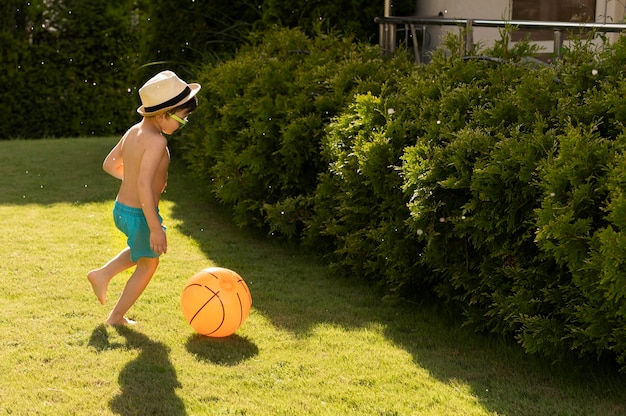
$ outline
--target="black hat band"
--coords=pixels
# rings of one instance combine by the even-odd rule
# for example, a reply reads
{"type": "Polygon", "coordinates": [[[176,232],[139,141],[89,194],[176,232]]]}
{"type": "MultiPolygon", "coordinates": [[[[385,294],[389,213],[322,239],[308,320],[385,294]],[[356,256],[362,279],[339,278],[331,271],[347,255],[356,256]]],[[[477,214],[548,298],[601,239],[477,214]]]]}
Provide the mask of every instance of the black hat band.
{"type": "Polygon", "coordinates": [[[175,105],[183,99],[192,92],[189,86],[186,87],[180,94],[175,97],[160,104],[153,106],[149,107],[145,107],[144,110],[147,113],[151,113],[175,105]]]}

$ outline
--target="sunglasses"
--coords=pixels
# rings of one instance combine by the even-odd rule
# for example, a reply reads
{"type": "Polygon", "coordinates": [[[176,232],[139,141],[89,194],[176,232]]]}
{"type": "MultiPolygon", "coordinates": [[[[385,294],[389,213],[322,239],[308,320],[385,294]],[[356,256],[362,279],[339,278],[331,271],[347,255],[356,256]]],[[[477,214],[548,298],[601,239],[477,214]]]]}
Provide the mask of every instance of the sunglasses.
{"type": "Polygon", "coordinates": [[[173,113],[168,112],[167,115],[176,121],[180,124],[180,128],[184,127],[188,122],[187,118],[181,118],[173,113]]]}

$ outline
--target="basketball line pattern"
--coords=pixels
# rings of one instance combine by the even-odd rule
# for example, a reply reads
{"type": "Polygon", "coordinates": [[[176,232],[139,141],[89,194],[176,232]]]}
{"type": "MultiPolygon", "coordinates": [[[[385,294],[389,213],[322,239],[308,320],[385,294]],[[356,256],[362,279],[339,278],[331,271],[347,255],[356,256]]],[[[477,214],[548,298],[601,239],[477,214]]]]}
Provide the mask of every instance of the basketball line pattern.
{"type": "MultiPolygon", "coordinates": [[[[219,297],[219,292],[215,292],[210,288],[205,285],[195,284],[191,285],[187,287],[196,286],[203,287],[210,291],[213,295],[199,308],[190,320],[190,324],[194,320],[199,313],[203,310],[205,306],[211,302],[216,296],[218,300],[219,300],[222,307],[222,311],[224,310],[223,303],[219,297]]],[[[222,317],[222,321],[218,327],[219,328],[223,322],[224,319],[222,317]]]]}
{"type": "MultiPolygon", "coordinates": [[[[207,333],[201,335],[209,335],[219,330],[224,322],[225,316],[225,311],[224,304],[222,300],[219,295],[221,291],[214,291],[209,287],[205,285],[196,284],[192,284],[187,287],[196,286],[203,287],[213,294],[196,312],[190,320],[190,324],[196,317],[204,308],[207,305],[216,298],[220,303],[222,310],[222,319],[220,323],[214,331],[207,333]]],[[[239,294],[237,293],[237,298],[239,306],[239,327],[243,322],[243,305],[242,300],[239,294]]],[[[236,283],[241,284],[242,280],[238,280],[236,283]]],[[[218,277],[211,273],[209,273],[217,279],[218,277]]]]}
{"type": "Polygon", "coordinates": [[[240,314],[239,323],[239,327],[243,322],[242,323],[243,316],[243,306],[242,301],[238,293],[237,294],[237,299],[239,303],[240,314]]]}
{"type": "MultiPolygon", "coordinates": [[[[219,325],[212,331],[207,333],[201,334],[207,336],[217,331],[221,328],[224,322],[225,318],[225,310],[224,305],[222,300],[219,296],[220,291],[214,291],[210,288],[204,284],[204,287],[210,291],[214,295],[195,313],[194,318],[199,314],[206,305],[210,303],[210,301],[216,297],[220,304],[222,311],[222,318],[219,325]]],[[[219,277],[214,273],[210,272],[207,274],[219,281],[219,277]]],[[[193,322],[193,318],[192,318],[190,322],[193,322]]]]}
{"type": "MultiPolygon", "coordinates": [[[[222,326],[225,320],[225,309],[224,304],[222,300],[219,296],[219,292],[213,292],[209,287],[203,286],[215,295],[210,299],[199,309],[191,320],[191,323],[197,315],[213,298],[217,297],[220,303],[222,310],[222,319],[219,325],[211,332],[201,334],[207,336],[208,336],[214,333],[219,330],[222,326]]],[[[239,305],[239,324],[236,326],[240,326],[243,322],[243,305],[239,294],[237,294],[237,298],[239,305]]]]}

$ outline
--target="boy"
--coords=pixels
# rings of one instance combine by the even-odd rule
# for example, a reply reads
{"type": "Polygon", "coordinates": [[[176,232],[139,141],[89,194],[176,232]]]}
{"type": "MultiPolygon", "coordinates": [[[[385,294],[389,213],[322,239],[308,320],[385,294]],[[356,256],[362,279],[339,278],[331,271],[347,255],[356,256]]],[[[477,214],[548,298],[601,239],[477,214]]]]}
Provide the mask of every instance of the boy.
{"type": "Polygon", "coordinates": [[[167,253],[167,243],[165,231],[158,209],[158,203],[167,183],[167,174],[169,163],[169,152],[164,134],[170,135],[187,123],[186,118],[197,106],[196,95],[201,88],[200,84],[187,84],[171,71],[162,71],[146,82],[139,91],[142,105],[136,111],[143,116],[142,121],[130,128],[104,160],[103,169],[112,176],[122,181],[117,195],[113,212],[116,227],[126,235],[128,246],[103,266],[88,273],[88,279],[100,303],[105,303],[109,281],[116,275],[133,266],[137,266],[126,284],[117,303],[105,322],[111,326],[136,323],[124,316],[142,293],[157,269],[160,255],[167,253]]]}

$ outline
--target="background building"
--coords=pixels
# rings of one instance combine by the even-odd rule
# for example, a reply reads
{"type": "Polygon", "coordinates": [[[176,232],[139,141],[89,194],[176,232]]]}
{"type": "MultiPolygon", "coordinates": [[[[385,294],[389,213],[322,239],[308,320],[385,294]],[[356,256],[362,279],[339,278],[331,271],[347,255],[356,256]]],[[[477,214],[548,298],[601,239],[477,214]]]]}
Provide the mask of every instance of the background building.
{"type": "MultiPolygon", "coordinates": [[[[466,0],[462,1],[454,0],[417,0],[414,16],[423,17],[436,17],[466,19],[513,20],[574,22],[623,23],[626,9],[626,0],[466,0]]],[[[459,29],[453,26],[430,25],[420,28],[418,34],[424,51],[432,50],[437,47],[446,31],[453,31],[457,34],[459,29]]],[[[546,54],[554,53],[554,34],[552,30],[527,29],[519,32],[512,38],[515,40],[529,33],[532,39],[538,43],[546,54]]],[[[499,28],[479,27],[473,27],[473,43],[486,47],[491,46],[495,39],[500,39],[499,28]]],[[[398,39],[403,35],[399,34],[398,39]]],[[[614,34],[609,36],[618,36],[614,34]]]]}

